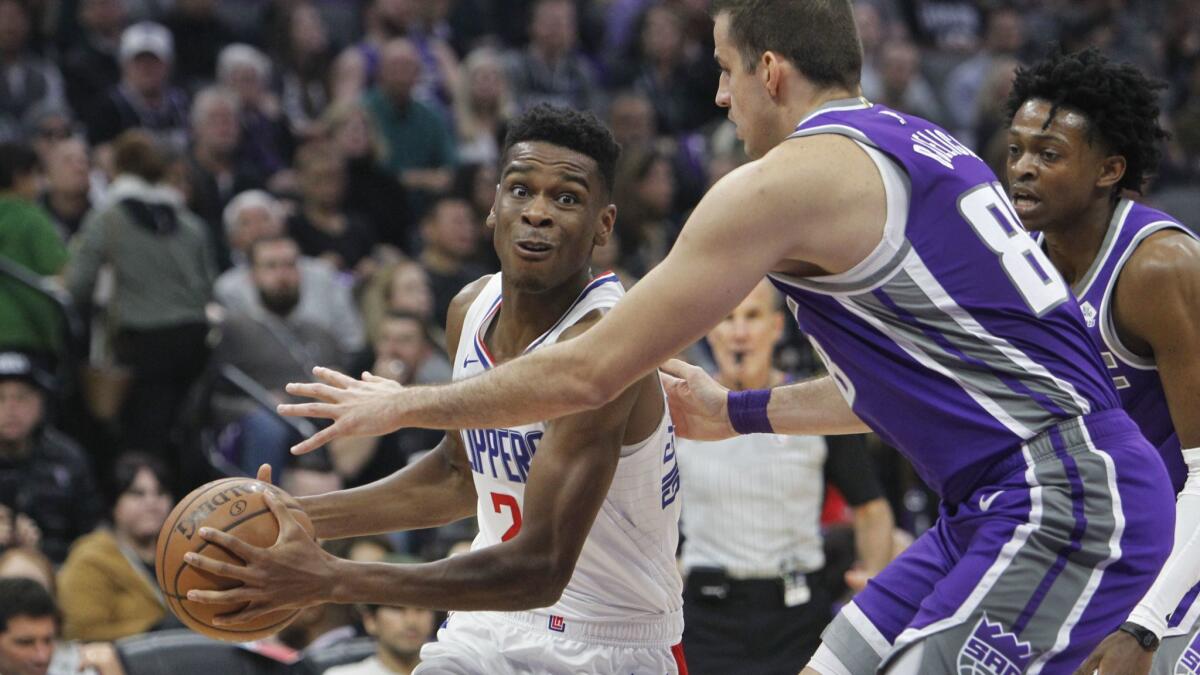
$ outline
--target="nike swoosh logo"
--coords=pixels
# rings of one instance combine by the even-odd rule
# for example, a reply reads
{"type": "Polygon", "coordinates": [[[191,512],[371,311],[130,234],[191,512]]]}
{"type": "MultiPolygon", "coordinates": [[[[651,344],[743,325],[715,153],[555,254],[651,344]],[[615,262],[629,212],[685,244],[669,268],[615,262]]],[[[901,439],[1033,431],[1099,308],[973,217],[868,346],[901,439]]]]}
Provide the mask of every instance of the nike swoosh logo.
{"type": "Polygon", "coordinates": [[[479,363],[478,359],[469,358],[464,361],[463,366],[464,367],[466,367],[473,363],[479,363]]]}
{"type": "Polygon", "coordinates": [[[990,507],[997,497],[1001,495],[1003,491],[996,491],[990,495],[982,496],[979,500],[979,506],[982,511],[987,511],[990,507]]]}

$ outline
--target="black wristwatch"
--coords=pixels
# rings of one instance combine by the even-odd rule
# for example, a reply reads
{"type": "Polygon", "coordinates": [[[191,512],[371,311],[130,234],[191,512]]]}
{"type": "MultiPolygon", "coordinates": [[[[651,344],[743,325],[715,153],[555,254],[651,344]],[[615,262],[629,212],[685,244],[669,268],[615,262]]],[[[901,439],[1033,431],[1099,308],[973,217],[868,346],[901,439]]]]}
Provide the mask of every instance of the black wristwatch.
{"type": "Polygon", "coordinates": [[[1138,643],[1146,652],[1155,652],[1159,646],[1160,640],[1153,632],[1138,624],[1133,622],[1125,622],[1118,629],[1133,636],[1138,643]]]}

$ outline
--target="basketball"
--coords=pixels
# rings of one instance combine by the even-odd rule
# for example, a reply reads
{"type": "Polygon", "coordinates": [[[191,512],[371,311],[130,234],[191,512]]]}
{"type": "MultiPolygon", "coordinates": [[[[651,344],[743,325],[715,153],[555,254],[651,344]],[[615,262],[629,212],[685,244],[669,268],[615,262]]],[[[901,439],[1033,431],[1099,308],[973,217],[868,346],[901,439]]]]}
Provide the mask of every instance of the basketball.
{"type": "Polygon", "coordinates": [[[189,590],[225,590],[238,586],[240,582],[207,573],[184,563],[185,553],[196,552],[217,560],[238,564],[245,562],[229,551],[198,536],[201,526],[219,529],[257,547],[269,547],[276,542],[280,526],[262,496],[270,489],[293,514],[304,529],[315,538],[312,522],[296,500],[279,488],[251,478],[239,477],[213,481],[196,489],[179,502],[164,522],[157,541],[156,564],[157,580],[171,610],[186,626],[206,636],[225,641],[242,642],[263,638],[279,631],[294,619],[299,610],[285,610],[269,613],[245,624],[217,627],[213,625],[213,617],[242,609],[243,603],[225,605],[196,603],[185,599],[189,590]]]}

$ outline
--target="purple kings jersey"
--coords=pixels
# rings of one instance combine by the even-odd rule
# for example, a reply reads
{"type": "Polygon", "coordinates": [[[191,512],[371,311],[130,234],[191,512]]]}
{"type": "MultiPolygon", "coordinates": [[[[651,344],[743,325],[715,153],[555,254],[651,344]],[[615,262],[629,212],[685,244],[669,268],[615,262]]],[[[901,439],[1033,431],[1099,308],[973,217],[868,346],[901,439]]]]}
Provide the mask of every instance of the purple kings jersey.
{"type": "Polygon", "coordinates": [[[842,274],[804,278],[772,273],[771,280],[788,296],[790,308],[855,413],[912,462],[920,477],[951,504],[970,494],[990,467],[1021,454],[1020,444],[1062,420],[1119,406],[1119,400],[1065,282],[1023,228],[995,175],[977,156],[943,130],[922,119],[857,99],[829,103],[801,122],[792,137],[837,133],[853,140],[874,160],[886,189],[887,215],[882,241],[865,260],[842,274]]]}
{"type": "Polygon", "coordinates": [[[1169,215],[1125,199],[1119,202],[1100,250],[1087,273],[1078,281],[1075,290],[1090,337],[1098,350],[1117,391],[1122,405],[1152,445],[1156,446],[1165,463],[1176,494],[1181,490],[1187,473],[1158,373],[1153,359],[1134,354],[1119,340],[1113,319],[1111,299],[1121,270],[1136,247],[1150,235],[1165,229],[1176,229],[1194,237],[1186,228],[1169,215]]]}

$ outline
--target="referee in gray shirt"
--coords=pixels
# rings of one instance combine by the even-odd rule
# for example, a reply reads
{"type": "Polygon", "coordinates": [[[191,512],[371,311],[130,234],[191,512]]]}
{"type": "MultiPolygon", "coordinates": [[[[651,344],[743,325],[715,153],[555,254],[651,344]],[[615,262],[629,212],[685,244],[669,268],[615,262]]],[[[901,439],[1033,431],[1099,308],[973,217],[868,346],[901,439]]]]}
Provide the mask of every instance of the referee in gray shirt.
{"type": "MultiPolygon", "coordinates": [[[[827,480],[837,486],[853,509],[856,543],[867,575],[879,571],[891,558],[893,519],[861,442],[857,438],[829,453],[824,437],[752,434],[719,441],[677,440],[683,494],[682,531],[684,537],[682,564],[686,578],[684,647],[691,674],[797,674],[820,643],[820,633],[832,618],[832,591],[819,575],[825,565],[820,519],[827,480]]],[[[785,374],[772,367],[773,347],[782,335],[784,322],[777,292],[765,280],[707,336],[718,367],[717,381],[733,390],[771,387],[785,383],[785,374]]]]}

